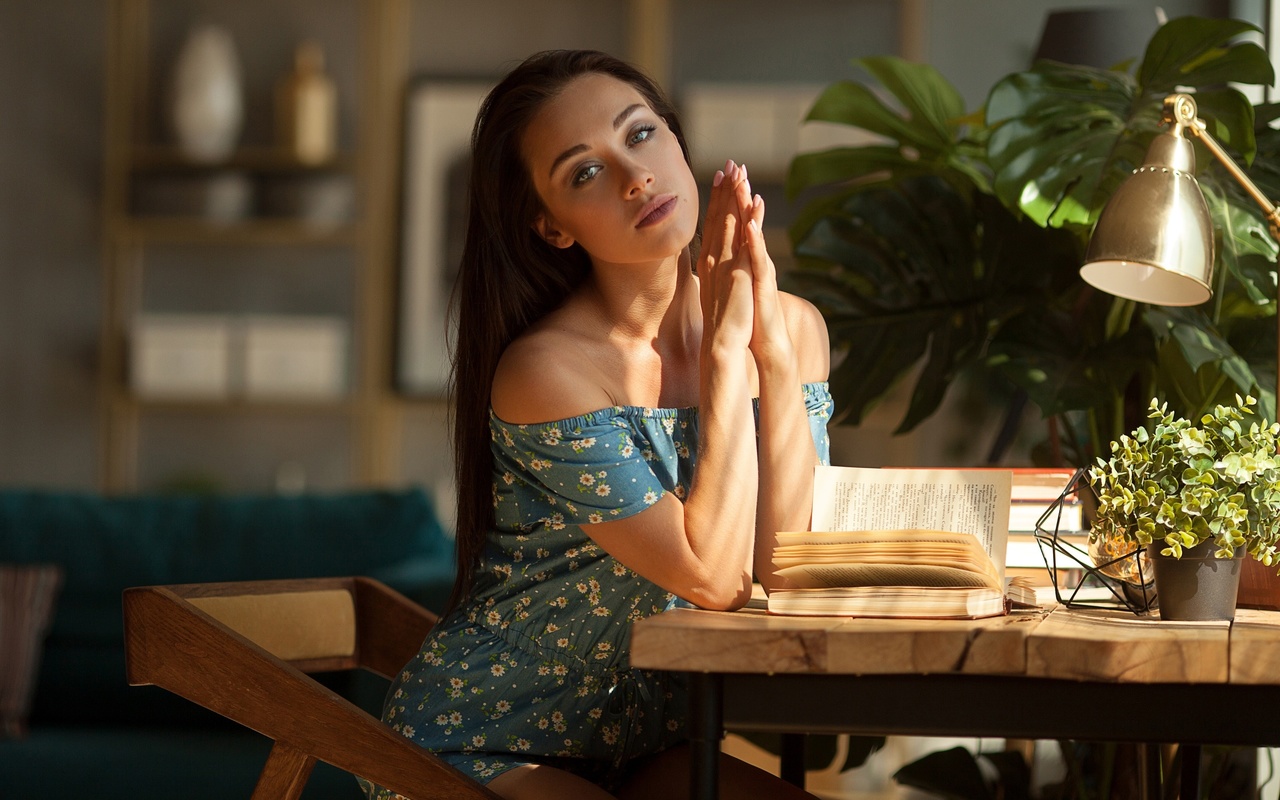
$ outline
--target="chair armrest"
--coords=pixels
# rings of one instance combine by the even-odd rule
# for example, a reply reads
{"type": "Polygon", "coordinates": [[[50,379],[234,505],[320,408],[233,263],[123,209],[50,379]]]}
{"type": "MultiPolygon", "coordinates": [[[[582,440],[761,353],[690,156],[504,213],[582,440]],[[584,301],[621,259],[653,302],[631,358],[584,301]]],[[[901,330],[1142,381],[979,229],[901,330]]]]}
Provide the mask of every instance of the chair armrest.
{"type": "Polygon", "coordinates": [[[284,747],[307,754],[413,799],[498,797],[332,691],[225,626],[166,587],[143,587],[125,590],[124,603],[127,676],[130,684],[155,684],[271,738],[284,747]]]}
{"type": "Polygon", "coordinates": [[[380,582],[369,578],[357,577],[354,581],[357,633],[357,656],[360,666],[386,678],[391,679],[419,652],[421,644],[439,619],[435,613],[423,608],[380,582]]]}

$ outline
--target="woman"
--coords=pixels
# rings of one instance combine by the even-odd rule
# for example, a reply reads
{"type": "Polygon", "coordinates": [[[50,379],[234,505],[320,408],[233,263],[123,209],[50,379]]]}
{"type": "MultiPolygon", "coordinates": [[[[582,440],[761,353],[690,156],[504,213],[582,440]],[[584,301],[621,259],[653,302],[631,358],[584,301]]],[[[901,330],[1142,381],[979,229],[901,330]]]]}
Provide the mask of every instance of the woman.
{"type": "MultiPolygon", "coordinates": [[[[778,584],[769,562],[774,531],[808,528],[813,467],[826,457],[828,342],[822,318],[810,304],[779,291],[761,233],[764,203],[750,192],[747,169],[730,162],[715,176],[695,275],[692,248],[700,206],[685,142],[673,109],[651,80],[624,63],[596,51],[556,51],[533,56],[507,75],[483,103],[474,129],[468,227],[458,289],[459,329],[453,359],[460,574],[448,612],[391,688],[383,718],[402,733],[507,798],[681,796],[688,788],[684,690],[672,676],[629,669],[626,644],[632,621],[665,610],[676,596],[704,608],[735,609],[749,600],[753,571],[768,589],[778,584]]],[[[725,797],[809,797],[761,770],[726,757],[721,774],[725,797]]]]}

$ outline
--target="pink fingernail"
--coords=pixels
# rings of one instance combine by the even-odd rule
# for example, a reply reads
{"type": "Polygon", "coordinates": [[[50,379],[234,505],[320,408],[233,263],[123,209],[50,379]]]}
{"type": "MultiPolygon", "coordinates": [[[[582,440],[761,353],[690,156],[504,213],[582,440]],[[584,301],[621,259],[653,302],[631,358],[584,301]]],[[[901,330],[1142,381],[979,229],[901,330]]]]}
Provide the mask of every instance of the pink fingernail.
{"type": "Polygon", "coordinates": [[[723,172],[718,170],[715,174],[713,178],[713,186],[716,187],[720,186],[725,176],[723,172]]]}

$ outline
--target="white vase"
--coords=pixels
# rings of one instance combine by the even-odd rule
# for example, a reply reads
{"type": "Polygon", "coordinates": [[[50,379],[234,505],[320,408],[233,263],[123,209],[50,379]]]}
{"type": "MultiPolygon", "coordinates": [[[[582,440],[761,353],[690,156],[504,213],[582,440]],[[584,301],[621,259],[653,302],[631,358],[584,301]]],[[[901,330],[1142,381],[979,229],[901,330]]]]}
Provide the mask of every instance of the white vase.
{"type": "Polygon", "coordinates": [[[226,29],[212,25],[203,25],[192,30],[183,46],[176,63],[173,79],[172,120],[181,151],[188,157],[200,161],[217,161],[225,158],[235,149],[243,119],[243,98],[239,63],[233,39],[226,29]]]}

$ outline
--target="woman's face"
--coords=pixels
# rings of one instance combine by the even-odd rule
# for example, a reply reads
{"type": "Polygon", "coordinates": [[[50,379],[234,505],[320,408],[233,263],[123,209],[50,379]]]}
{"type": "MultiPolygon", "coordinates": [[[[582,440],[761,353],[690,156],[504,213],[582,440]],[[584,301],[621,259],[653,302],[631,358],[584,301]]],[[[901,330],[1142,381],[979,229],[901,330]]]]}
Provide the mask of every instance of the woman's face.
{"type": "Polygon", "coordinates": [[[575,78],[534,116],[522,139],[525,162],[545,210],[535,222],[536,231],[555,247],[581,244],[596,265],[641,263],[663,260],[681,252],[695,235],[699,210],[696,184],[675,135],[634,86],[604,74],[591,73],[575,78]]]}

